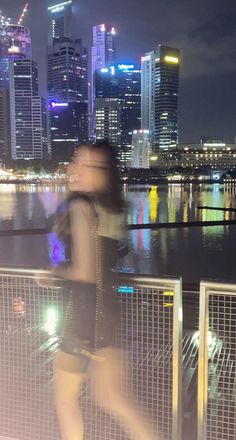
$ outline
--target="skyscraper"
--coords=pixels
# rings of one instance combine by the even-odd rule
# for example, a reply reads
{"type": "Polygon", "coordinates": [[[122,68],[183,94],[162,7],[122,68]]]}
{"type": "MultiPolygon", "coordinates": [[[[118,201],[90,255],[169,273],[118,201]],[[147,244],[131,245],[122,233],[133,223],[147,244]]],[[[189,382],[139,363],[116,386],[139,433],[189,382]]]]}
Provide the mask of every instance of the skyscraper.
{"type": "Polygon", "coordinates": [[[9,93],[8,89],[0,87],[0,159],[3,160],[6,158],[10,158],[11,141],[10,140],[10,118],[9,97],[9,93]]]}
{"type": "Polygon", "coordinates": [[[149,160],[150,162],[151,144],[150,140],[149,131],[147,130],[136,130],[133,132],[132,141],[132,145],[131,166],[133,168],[149,168],[150,165],[149,160]]]}
{"type": "MultiPolygon", "coordinates": [[[[107,99],[118,99],[120,111],[120,125],[119,129],[120,135],[120,147],[118,151],[118,156],[121,166],[124,167],[129,165],[131,157],[132,137],[133,130],[140,129],[141,108],[141,72],[133,65],[118,64],[109,68],[103,68],[95,71],[94,77],[95,87],[95,106],[96,108],[96,103],[100,98],[107,99]]],[[[97,133],[97,128],[95,125],[95,133],[97,133]]],[[[95,122],[97,123],[97,118],[95,122]]]]}
{"type": "Polygon", "coordinates": [[[90,81],[91,83],[89,101],[89,111],[90,115],[89,122],[89,134],[92,139],[94,132],[94,108],[95,92],[94,75],[95,71],[100,69],[109,67],[115,64],[116,58],[115,40],[116,34],[116,29],[110,25],[101,24],[93,26],[93,43],[91,55],[91,76],[90,81]]]}
{"type": "Polygon", "coordinates": [[[47,8],[50,13],[50,25],[49,40],[49,44],[52,44],[54,39],[65,37],[70,39],[72,36],[71,32],[72,24],[72,0],[67,0],[69,1],[62,2],[49,7],[47,8]]]}
{"type": "Polygon", "coordinates": [[[95,109],[94,107],[95,115],[95,130],[96,140],[104,140],[108,142],[119,150],[121,141],[120,123],[120,119],[121,111],[119,99],[113,98],[97,98],[95,101],[95,109]]]}
{"type": "Polygon", "coordinates": [[[88,138],[88,58],[87,49],[83,47],[81,39],[75,39],[69,38],[71,35],[71,13],[72,1],[68,1],[49,8],[49,10],[53,15],[52,24],[53,34],[52,43],[48,50],[48,93],[50,113],[50,129],[51,151],[53,160],[57,162],[65,161],[69,161],[73,153],[78,146],[86,142],[88,138]]]}
{"type": "Polygon", "coordinates": [[[54,162],[69,162],[74,152],[81,144],[86,144],[88,135],[87,130],[88,125],[87,122],[88,114],[87,103],[72,102],[64,103],[58,103],[52,102],[50,105],[50,117],[51,139],[51,155],[54,162]]]}
{"type": "Polygon", "coordinates": [[[92,58],[92,76],[94,71],[98,69],[108,67],[114,64],[116,60],[116,56],[115,41],[116,31],[114,27],[109,25],[101,24],[102,25],[97,25],[93,27],[93,35],[92,58]]]}
{"type": "Polygon", "coordinates": [[[11,59],[9,67],[10,99],[11,131],[11,155],[12,159],[42,159],[44,151],[44,133],[42,107],[42,100],[38,93],[38,72],[36,63],[34,61],[26,59],[16,61],[12,60],[11,59]]]}
{"type": "Polygon", "coordinates": [[[10,18],[6,18],[0,14],[0,86],[4,87],[8,87],[9,75],[9,59],[14,58],[31,58],[32,54],[32,49],[30,33],[29,29],[19,24],[13,24],[10,18]]]}
{"type": "Polygon", "coordinates": [[[53,41],[53,45],[48,48],[48,94],[49,100],[60,102],[79,102],[88,103],[88,62],[87,49],[82,46],[81,39],[74,40],[63,37],[53,41]]]}
{"type": "Polygon", "coordinates": [[[178,117],[177,119],[178,105],[179,73],[179,67],[180,57],[179,50],[175,48],[160,45],[153,51],[149,52],[142,58],[141,77],[141,125],[142,129],[149,130],[153,149],[160,148],[169,148],[178,142],[178,117]]]}

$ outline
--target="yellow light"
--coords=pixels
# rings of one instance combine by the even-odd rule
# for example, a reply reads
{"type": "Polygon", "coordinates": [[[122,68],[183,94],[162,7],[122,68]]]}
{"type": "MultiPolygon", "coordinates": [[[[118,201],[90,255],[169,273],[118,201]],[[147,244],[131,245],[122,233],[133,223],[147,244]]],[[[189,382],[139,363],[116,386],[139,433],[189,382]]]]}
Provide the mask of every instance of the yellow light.
{"type": "Polygon", "coordinates": [[[163,294],[165,296],[174,296],[174,292],[172,291],[164,291],[163,294]]]}
{"type": "Polygon", "coordinates": [[[177,64],[179,63],[179,58],[172,56],[167,56],[169,55],[165,56],[165,58],[164,58],[166,62],[177,64]]]}
{"type": "Polygon", "coordinates": [[[164,303],[164,307],[169,308],[173,307],[173,303],[167,302],[168,303],[164,303]]]}
{"type": "Polygon", "coordinates": [[[154,161],[158,159],[158,157],[157,156],[153,156],[149,158],[151,159],[149,160],[154,161]]]}

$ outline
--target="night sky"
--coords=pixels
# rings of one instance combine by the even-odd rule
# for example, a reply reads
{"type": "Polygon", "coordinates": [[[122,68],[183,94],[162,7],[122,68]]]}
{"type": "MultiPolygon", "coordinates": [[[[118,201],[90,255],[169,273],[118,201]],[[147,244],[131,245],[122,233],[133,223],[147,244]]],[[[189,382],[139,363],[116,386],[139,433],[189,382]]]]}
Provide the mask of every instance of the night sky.
{"type": "MultiPolygon", "coordinates": [[[[180,142],[197,142],[201,136],[223,136],[227,142],[233,142],[236,135],[236,0],[230,0],[91,0],[74,0],[74,36],[83,38],[85,45],[91,46],[92,25],[106,22],[116,26],[118,30],[117,42],[118,60],[124,62],[139,62],[141,56],[147,51],[151,50],[159,43],[176,46],[181,50],[180,100],[179,105],[180,142]]],[[[45,83],[47,32],[47,6],[55,4],[54,0],[30,0],[30,10],[24,24],[31,29],[33,48],[33,56],[40,66],[41,88],[44,93],[46,89],[45,83]]],[[[4,15],[17,18],[24,4],[24,0],[1,0],[0,7],[4,15]]]]}

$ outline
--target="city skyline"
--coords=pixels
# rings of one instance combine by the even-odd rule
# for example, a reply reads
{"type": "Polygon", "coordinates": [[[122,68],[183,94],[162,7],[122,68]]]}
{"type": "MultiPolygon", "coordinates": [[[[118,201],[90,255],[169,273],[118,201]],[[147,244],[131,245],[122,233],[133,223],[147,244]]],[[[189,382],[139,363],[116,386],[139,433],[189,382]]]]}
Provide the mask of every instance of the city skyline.
{"type": "MultiPolygon", "coordinates": [[[[174,45],[180,49],[182,56],[180,83],[180,103],[179,110],[180,142],[198,141],[200,136],[224,136],[226,141],[232,141],[236,133],[235,125],[236,113],[236,98],[233,85],[236,68],[236,57],[234,45],[236,5],[231,0],[227,4],[227,8],[222,9],[219,1],[206,0],[197,3],[181,1],[178,6],[171,0],[167,3],[161,0],[158,5],[149,0],[143,7],[139,1],[135,2],[131,0],[127,2],[122,1],[112,6],[105,0],[96,4],[88,2],[74,0],[74,11],[73,15],[76,21],[77,35],[83,38],[84,44],[91,47],[92,33],[92,26],[97,23],[108,22],[113,24],[118,30],[117,42],[118,56],[118,61],[137,62],[144,53],[150,50],[158,43],[174,45]]],[[[40,77],[45,89],[46,80],[45,75],[45,44],[47,44],[47,36],[45,30],[47,26],[47,7],[55,3],[47,1],[43,4],[32,0],[28,14],[25,20],[25,26],[30,26],[33,44],[33,58],[39,63],[40,77]]],[[[15,0],[2,0],[1,7],[3,14],[17,19],[24,5],[15,0]]]]}

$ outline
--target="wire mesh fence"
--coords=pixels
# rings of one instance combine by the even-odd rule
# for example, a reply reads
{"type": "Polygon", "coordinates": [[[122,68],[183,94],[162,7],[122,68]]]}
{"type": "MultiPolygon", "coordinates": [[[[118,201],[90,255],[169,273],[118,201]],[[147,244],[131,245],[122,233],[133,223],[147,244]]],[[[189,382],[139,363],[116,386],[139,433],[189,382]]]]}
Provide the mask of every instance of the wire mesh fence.
{"type": "Polygon", "coordinates": [[[200,312],[200,337],[199,360],[198,401],[198,440],[235,440],[236,436],[236,324],[236,285],[209,283],[201,283],[200,312]]]}
{"type": "MultiPolygon", "coordinates": [[[[52,362],[54,354],[60,343],[60,329],[69,294],[63,286],[48,289],[40,287],[35,283],[33,272],[0,270],[0,387],[1,391],[0,408],[0,437],[21,440],[55,440],[60,438],[52,397],[52,383],[53,379],[52,362]]],[[[138,277],[124,280],[120,278],[114,286],[114,294],[119,297],[122,313],[121,323],[117,336],[117,345],[127,353],[128,361],[123,364],[123,388],[126,393],[133,393],[142,409],[142,413],[152,427],[155,439],[158,430],[162,440],[181,440],[181,307],[180,281],[174,280],[158,280],[138,277]]],[[[84,417],[86,440],[123,440],[131,437],[123,431],[119,422],[111,418],[92,401],[89,389],[89,383],[85,383],[81,398],[81,405],[84,417]]]]}

